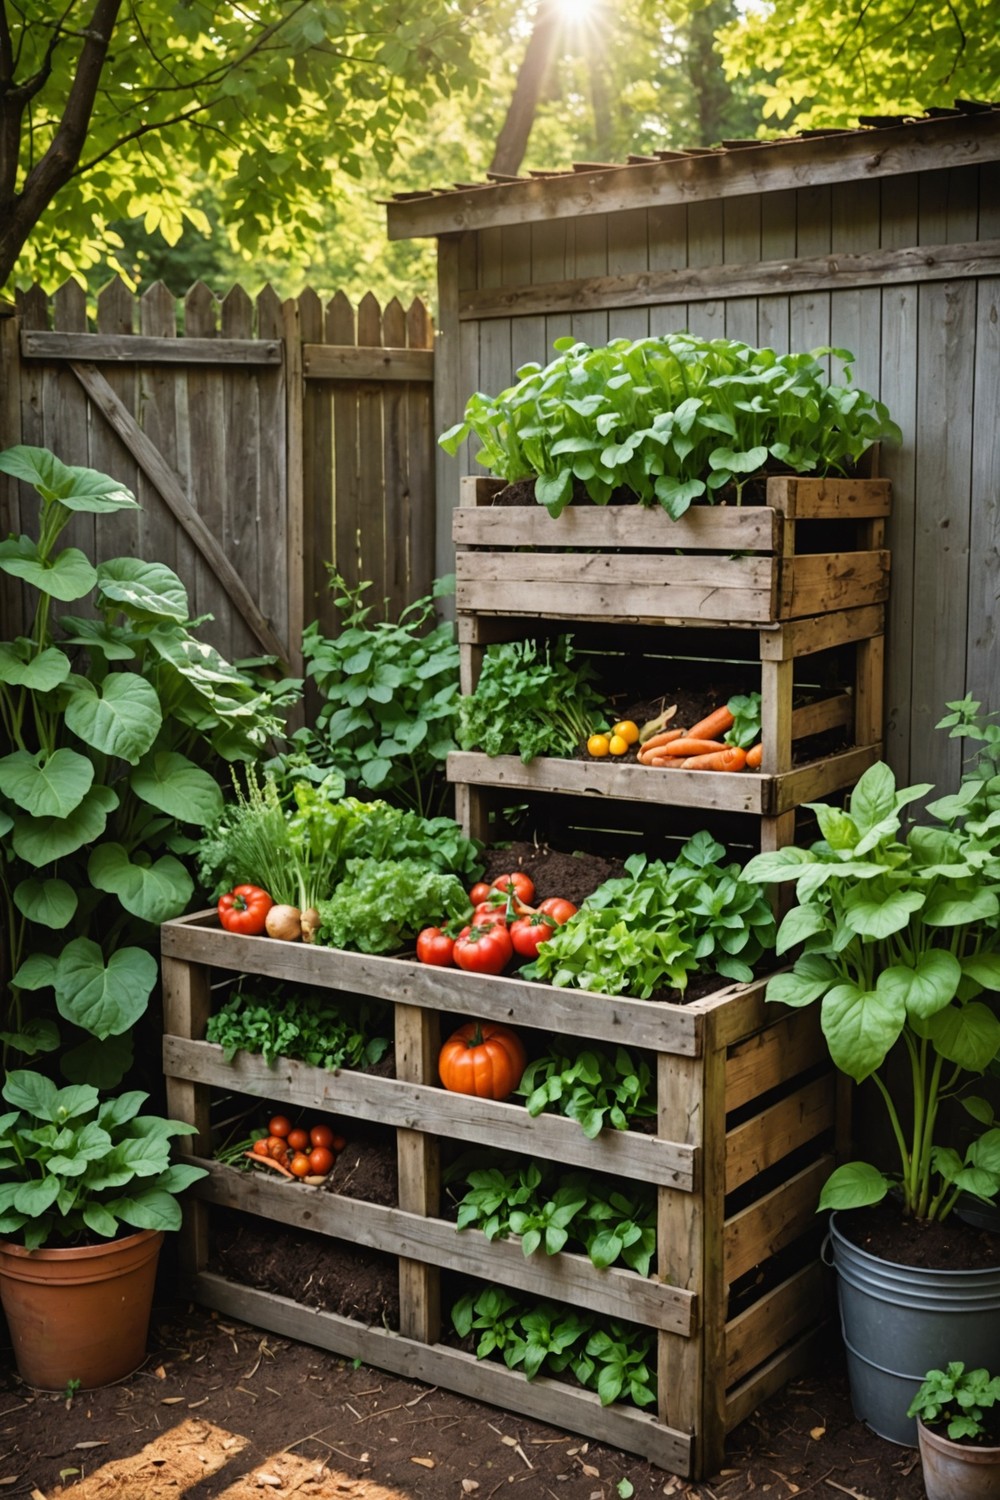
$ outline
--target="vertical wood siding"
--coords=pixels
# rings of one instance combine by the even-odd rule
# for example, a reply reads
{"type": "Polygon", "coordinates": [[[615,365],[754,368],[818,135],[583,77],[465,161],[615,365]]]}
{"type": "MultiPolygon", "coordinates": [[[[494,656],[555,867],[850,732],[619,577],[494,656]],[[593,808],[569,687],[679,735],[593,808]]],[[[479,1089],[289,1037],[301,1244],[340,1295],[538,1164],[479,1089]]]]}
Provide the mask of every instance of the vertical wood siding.
{"type": "MultiPolygon", "coordinates": [[[[580,278],[779,262],[794,268],[795,259],[1000,240],[1000,165],[906,173],[876,181],[837,184],[549,222],[450,236],[449,258],[442,262],[442,334],[462,348],[452,383],[438,399],[439,430],[457,420],[472,390],[494,393],[513,381],[518,364],[551,359],[554,338],[567,334],[592,342],[688,329],[700,335],[737,338],[783,351],[833,345],[855,353],[854,380],[883,399],[903,430],[902,447],[882,447],[881,469],[894,483],[894,513],[888,530],[893,562],[887,661],[887,756],[901,778],[951,785],[960,770],[961,746],[933,728],[949,701],[971,693],[989,709],[1000,710],[1000,675],[995,618],[1000,587],[1000,278],[974,265],[950,281],[922,279],[918,268],[907,281],[727,296],[614,308],[612,291],[597,308],[581,289],[570,312],[546,311],[536,295],[525,315],[495,318],[457,311],[463,294],[501,285],[507,295],[580,278]]],[[[439,466],[439,569],[451,564],[446,517],[457,500],[460,473],[477,470],[470,443],[456,461],[439,466]]]]}

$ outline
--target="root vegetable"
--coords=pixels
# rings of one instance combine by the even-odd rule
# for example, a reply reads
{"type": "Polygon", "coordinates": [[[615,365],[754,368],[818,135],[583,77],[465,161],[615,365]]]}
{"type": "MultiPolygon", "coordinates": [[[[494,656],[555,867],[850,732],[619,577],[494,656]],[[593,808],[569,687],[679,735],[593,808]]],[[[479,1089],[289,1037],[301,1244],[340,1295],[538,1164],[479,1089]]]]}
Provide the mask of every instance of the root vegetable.
{"type": "Polygon", "coordinates": [[[757,743],[747,751],[746,767],[750,769],[757,769],[762,765],[763,747],[762,741],[757,743]]]}
{"type": "Polygon", "coordinates": [[[317,933],[321,924],[320,914],[315,907],[308,907],[301,912],[301,936],[303,941],[307,943],[315,942],[317,933]]]}
{"type": "Polygon", "coordinates": [[[740,771],[745,767],[748,753],[740,747],[730,747],[713,753],[689,757],[680,762],[680,769],[718,771],[740,771]]]}
{"type": "Polygon", "coordinates": [[[735,716],[726,705],[718,708],[690,728],[689,733],[689,738],[712,739],[723,734],[733,726],[735,716]]]}
{"type": "Polygon", "coordinates": [[[287,1179],[293,1179],[293,1173],[272,1157],[261,1155],[252,1150],[244,1153],[247,1158],[257,1165],[261,1165],[269,1167],[287,1179]]]}
{"type": "Polygon", "coordinates": [[[275,905],[268,911],[265,927],[268,936],[285,941],[299,941],[302,935],[302,914],[298,907],[287,905],[275,905]]]}

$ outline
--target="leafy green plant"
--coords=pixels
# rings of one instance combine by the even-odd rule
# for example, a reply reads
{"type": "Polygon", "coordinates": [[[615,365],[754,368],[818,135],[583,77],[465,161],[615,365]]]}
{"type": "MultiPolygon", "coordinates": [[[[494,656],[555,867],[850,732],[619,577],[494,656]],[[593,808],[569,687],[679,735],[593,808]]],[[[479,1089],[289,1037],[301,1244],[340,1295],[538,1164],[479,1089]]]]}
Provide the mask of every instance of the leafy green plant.
{"type": "Polygon", "coordinates": [[[641,1407],[655,1402],[654,1336],[646,1330],[583,1313],[549,1302],[520,1304],[507,1291],[490,1285],[480,1291],[469,1291],[452,1306],[451,1316],[456,1332],[463,1338],[478,1332],[476,1354],[480,1360],[498,1352],[510,1369],[522,1368],[529,1381],[547,1370],[555,1374],[571,1372],[583,1387],[597,1391],[602,1405],[609,1405],[625,1397],[641,1407]]]}
{"type": "Polygon", "coordinates": [[[933,789],[925,784],[898,789],[891,768],[879,762],[863,774],[845,808],[813,804],[822,838],[809,849],[788,848],[754,857],[746,875],[761,881],[796,881],[797,903],[781,922],[776,951],[802,950],[791,970],[770,980],[767,997],[798,1008],[820,1002],[822,1027],[834,1064],[857,1083],[871,1077],[885,1105],[898,1154],[898,1172],[889,1174],[864,1161],[838,1167],[824,1187],[820,1206],[852,1208],[878,1203],[894,1185],[899,1188],[905,1213],[921,1220],[944,1220],[963,1190],[989,1202],[1000,1189],[1000,1133],[984,1100],[963,1098],[969,1117],[988,1126],[975,1137],[964,1156],[938,1140],[939,1109],[946,1098],[964,1096],[974,1075],[981,1074],[1000,1057],[1000,1029],[995,992],[1000,986],[1000,813],[983,805],[989,783],[972,776],[956,793],[928,805],[926,822],[902,829],[902,811],[933,789]],[[887,1061],[897,1047],[903,1053],[905,1085],[895,1082],[887,1061]]]}
{"type": "Polygon", "coordinates": [[[0,1116],[0,1235],[21,1237],[27,1249],[37,1249],[55,1239],[77,1243],[116,1237],[123,1223],[135,1229],[170,1230],[180,1228],[181,1214],[175,1195],[207,1173],[191,1164],[170,1164],[170,1138],[194,1133],[194,1126],[139,1112],[148,1095],[137,1090],[102,1102],[97,1089],[84,1083],[59,1089],[49,1078],[25,1069],[8,1073],[1,1093],[13,1110],[0,1116]]]}
{"type": "Polygon", "coordinates": [[[0,759],[0,884],[12,975],[3,1049],[31,1056],[60,1048],[60,1030],[52,1009],[26,997],[51,990],[58,1017],[84,1033],[84,1040],[59,1057],[65,1077],[109,1087],[120,1080],[131,1062],[131,1031],[145,1011],[159,972],[153,952],[157,924],[184,911],[195,888],[181,858],[194,848],[189,829],[215,819],[223,803],[213,770],[220,760],[255,759],[280,727],[268,700],[190,630],[187,591],[165,565],[123,556],[94,566],[78,548],[58,548],[59,536],[74,514],[106,515],[139,508],[133,496],[112,478],[90,469],[69,467],[43,448],[15,447],[0,453],[0,471],[31,485],[40,504],[37,541],[25,535],[0,542],[0,570],[32,591],[36,602],[29,634],[0,644],[0,726],[12,749],[0,759]],[[56,614],[58,606],[89,599],[92,615],[56,614]]]}
{"type": "Polygon", "coordinates": [[[377,1028],[386,1027],[389,1019],[386,1007],[378,1002],[339,996],[289,993],[288,986],[247,987],[245,981],[207,1022],[206,1039],[222,1047],[225,1060],[230,1063],[240,1050],[261,1055],[268,1066],[274,1067],[279,1057],[290,1057],[324,1069],[346,1068],[363,1069],[375,1065],[391,1047],[391,1039],[377,1028]]]}
{"type": "Polygon", "coordinates": [[[715,972],[732,980],[749,981],[753,975],[753,966],[773,944],[775,924],[772,912],[760,887],[734,863],[722,865],[725,850],[704,830],[686,842],[674,862],[650,861],[643,855],[633,855],[625,862],[626,875],[607,881],[539,948],[537,959],[521,973],[558,986],[646,999],[665,986],[683,992],[693,974],[715,972]]]}
{"type": "Polygon", "coordinates": [[[475,693],[461,698],[458,737],[463,750],[480,749],[489,755],[518,754],[525,763],[539,755],[568,756],[581,747],[595,728],[604,727],[603,698],[595,686],[596,672],[590,660],[576,656],[571,636],[563,635],[551,642],[523,641],[491,644],[486,650],[475,693]]]}
{"type": "Polygon", "coordinates": [[[320,925],[316,941],[335,947],[355,949],[366,953],[388,953],[400,948],[426,925],[439,923],[442,917],[457,918],[469,912],[469,900],[462,882],[455,875],[440,873],[422,861],[411,859],[358,858],[347,861],[344,878],[328,900],[318,902],[320,925]]]}
{"type": "Polygon", "coordinates": [[[616,491],[625,490],[647,505],[660,504],[676,519],[696,500],[711,500],[732,483],[739,503],[745,483],[773,461],[794,471],[841,471],[881,437],[901,438],[883,403],[849,384],[853,355],[841,348],[782,355],[729,340],[673,334],[636,340],[618,339],[597,350],[566,337],[555,342],[557,357],[544,368],[532,363],[521,368],[517,383],[493,398],[478,392],[469,398],[463,419],[440,437],[440,444],[452,454],[471,432],[483,444],[477,461],[509,481],[535,476],[535,498],[557,516],[580,485],[596,504],[606,504],[616,491]],[[830,384],[821,360],[831,354],[844,366],[844,385],[830,384]]]}
{"type": "Polygon", "coordinates": [[[432,624],[436,599],[454,590],[452,578],[437,580],[433,593],[406,607],[397,620],[372,621],[373,607],[362,603],[368,582],[354,589],[331,567],[331,586],[343,626],[336,638],[324,637],[314,622],[303,635],[307,674],[323,697],[314,724],[293,734],[294,747],[319,767],[340,771],[349,787],[378,793],[385,799],[427,814],[440,810],[448,797],[443,764],[453,748],[459,693],[459,654],[451,621],[432,624]]]}
{"type": "Polygon", "coordinates": [[[594,1139],[606,1126],[626,1131],[633,1120],[653,1117],[656,1113],[655,1089],[651,1072],[645,1060],[634,1061],[626,1049],[618,1047],[613,1056],[600,1049],[585,1049],[571,1059],[553,1047],[546,1055],[528,1063],[516,1094],[525,1098],[527,1111],[533,1118],[547,1110],[561,1113],[577,1121],[587,1138],[594,1139]]]}
{"type": "Polygon", "coordinates": [[[762,701],[760,693],[753,693],[736,695],[728,700],[727,707],[734,717],[733,726],[722,736],[725,742],[748,750],[761,739],[761,705],[762,701]]]}
{"type": "Polygon", "coordinates": [[[927,1427],[945,1426],[948,1438],[956,1441],[965,1439],[971,1442],[1000,1443],[1000,1376],[992,1376],[984,1367],[967,1371],[963,1362],[950,1362],[945,1370],[935,1369],[928,1371],[908,1409],[907,1416],[919,1418],[927,1427]]]}

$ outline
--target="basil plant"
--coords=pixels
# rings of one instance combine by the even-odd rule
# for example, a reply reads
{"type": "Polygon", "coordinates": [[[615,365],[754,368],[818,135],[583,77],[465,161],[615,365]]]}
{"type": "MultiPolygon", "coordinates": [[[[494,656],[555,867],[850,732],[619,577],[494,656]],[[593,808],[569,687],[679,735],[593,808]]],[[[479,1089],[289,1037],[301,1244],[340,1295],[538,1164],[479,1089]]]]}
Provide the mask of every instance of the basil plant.
{"type": "Polygon", "coordinates": [[[766,882],[795,881],[797,901],[778,928],[777,953],[802,946],[792,969],[771,979],[766,998],[796,1007],[820,1004],[822,1027],[834,1064],[857,1083],[871,1078],[885,1105],[898,1155],[898,1171],[886,1174],[867,1161],[839,1166],[824,1186],[819,1207],[856,1208],[878,1203],[891,1189],[900,1192],[904,1214],[923,1220],[944,1220],[962,1191],[990,1202],[1000,1189],[1000,1127],[987,1100],[969,1093],[974,1077],[996,1069],[1000,1052],[997,991],[1000,987],[1000,779],[965,778],[959,791],[927,806],[928,821],[902,829],[902,810],[932,790],[928,784],[898,789],[891,768],[880,762],[862,775],[845,810],[822,804],[812,806],[823,838],[809,849],[791,847],[758,855],[746,866],[746,878],[766,882]],[[973,1123],[973,1140],[963,1155],[940,1139],[939,1110],[946,1099],[959,1098],[973,1123]],[[888,1068],[891,1054],[901,1054],[899,1067],[888,1068]]]}
{"type": "Polygon", "coordinates": [[[7,1065],[12,1052],[28,1057],[63,1049],[58,1063],[66,1079],[107,1088],[119,1082],[131,1064],[131,1032],[146,1010],[158,976],[156,925],[185,911],[195,888],[182,858],[194,849],[193,833],[221,814],[222,796],[211,768],[223,760],[256,759],[278,725],[268,699],[190,630],[188,596],[179,578],[165,565],[122,556],[94,566],[80,548],[57,545],[62,530],[77,512],[100,516],[139,509],[133,494],[113,479],[92,469],[67,466],[47,450],[19,445],[0,453],[0,471],[32,485],[39,502],[37,537],[13,536],[0,543],[0,568],[7,588],[20,583],[33,595],[33,618],[26,634],[0,644],[0,897],[8,942],[9,1002],[1,1036],[7,1065]]]}

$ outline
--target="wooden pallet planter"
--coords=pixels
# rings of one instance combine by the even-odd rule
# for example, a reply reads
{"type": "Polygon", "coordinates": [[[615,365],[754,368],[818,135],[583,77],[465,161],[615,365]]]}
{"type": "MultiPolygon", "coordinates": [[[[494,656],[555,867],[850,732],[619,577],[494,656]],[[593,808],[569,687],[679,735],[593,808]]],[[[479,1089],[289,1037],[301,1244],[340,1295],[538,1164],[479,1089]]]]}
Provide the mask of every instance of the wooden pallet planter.
{"type": "Polygon", "coordinates": [[[694,506],[677,522],[658,507],[573,505],[553,519],[542,506],[493,507],[490,502],[503,482],[475,477],[463,480],[462,503],[453,513],[453,536],[456,546],[456,610],[486,616],[535,615],[568,620],[596,616],[610,623],[641,621],[750,628],[880,603],[888,597],[889,553],[884,547],[884,521],[891,509],[891,483],[880,479],[770,478],[766,506],[694,506]],[[801,522],[826,521],[841,538],[834,551],[804,552],[801,522]]]}
{"type": "Polygon", "coordinates": [[[181,1247],[191,1295],[233,1317],[607,1441],[684,1475],[703,1477],[722,1462],[725,1434],[805,1363],[824,1326],[823,1277],[813,1250],[815,1197],[831,1165],[836,1085],[815,1016],[764,1005],[764,981],[724,987],[685,1006],[635,1001],[421,966],[410,958],[380,958],[224,933],[211,912],[166,923],[162,930],[165,1018],[164,1060],[169,1113],[194,1125],[198,1134],[182,1143],[210,1172],[192,1191],[181,1247]],[[619,1268],[599,1272],[580,1255],[524,1258],[518,1243],[492,1242],[440,1219],[439,1140],[491,1145],[658,1187],[657,1275],[645,1279],[619,1268]],[[530,1119],[522,1105],[450,1095],[436,1084],[440,1012],[503,1020],[524,1029],[647,1050],[655,1055],[658,1096],[657,1136],[610,1131],[589,1142],[573,1121],[549,1114],[530,1119]],[[602,1408],[593,1396],[558,1382],[523,1377],[441,1343],[440,1272],[458,1271],[524,1294],[563,1301],[657,1329],[659,1397],[656,1416],[623,1406],[602,1408]],[[398,1131],[399,1207],[388,1208],[243,1174],[211,1161],[210,1102],[218,1089],[389,1124],[398,1131]],[[231,1065],[203,1037],[219,972],[254,974],[391,1001],[395,1008],[396,1079],[317,1069],[286,1058],[269,1069],[260,1058],[240,1053],[231,1065]],[[230,1282],[209,1269],[212,1214],[223,1205],[399,1257],[401,1329],[389,1333],[230,1282]],[[732,1290],[761,1279],[767,1290],[755,1300],[736,1301],[732,1290]]]}

